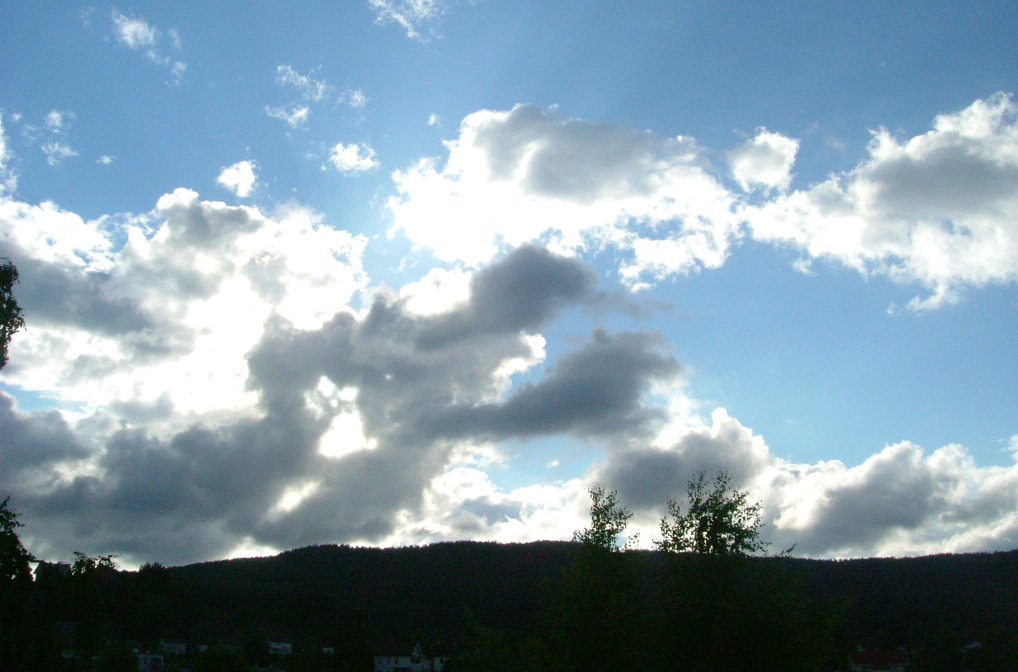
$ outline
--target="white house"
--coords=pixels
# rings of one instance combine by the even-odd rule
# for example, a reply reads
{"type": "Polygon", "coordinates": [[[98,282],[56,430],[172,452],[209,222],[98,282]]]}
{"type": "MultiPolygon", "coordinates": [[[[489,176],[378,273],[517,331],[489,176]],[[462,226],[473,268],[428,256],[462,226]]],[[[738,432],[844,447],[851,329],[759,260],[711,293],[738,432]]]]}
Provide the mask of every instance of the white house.
{"type": "Polygon", "coordinates": [[[270,641],[268,643],[269,649],[269,653],[275,655],[291,655],[293,652],[293,647],[292,643],[286,642],[276,642],[270,641]]]}
{"type": "Polygon", "coordinates": [[[163,654],[147,653],[138,653],[138,668],[139,672],[162,672],[164,665],[164,658],[163,654]]]}
{"type": "Polygon", "coordinates": [[[168,642],[164,640],[160,640],[158,648],[161,653],[169,655],[186,655],[186,644],[181,642],[168,642]]]}
{"type": "Polygon", "coordinates": [[[441,672],[444,666],[445,659],[441,657],[424,656],[419,643],[416,643],[410,655],[374,655],[374,672],[441,672]]]}

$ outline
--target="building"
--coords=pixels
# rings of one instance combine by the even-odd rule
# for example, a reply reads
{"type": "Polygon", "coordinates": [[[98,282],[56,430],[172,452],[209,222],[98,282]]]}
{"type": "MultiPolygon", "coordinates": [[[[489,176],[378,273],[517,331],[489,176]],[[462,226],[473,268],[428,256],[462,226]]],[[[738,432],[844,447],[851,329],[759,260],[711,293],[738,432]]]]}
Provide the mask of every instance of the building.
{"type": "Polygon", "coordinates": [[[850,654],[850,672],[905,672],[909,663],[907,652],[903,649],[898,649],[893,651],[883,651],[879,650],[869,651],[857,651],[850,654]]]}
{"type": "Polygon", "coordinates": [[[292,643],[284,642],[279,642],[269,641],[268,644],[270,654],[277,655],[292,655],[293,651],[293,647],[292,643]]]}
{"type": "Polygon", "coordinates": [[[441,672],[444,666],[445,659],[437,656],[425,656],[419,643],[416,643],[409,655],[399,654],[374,655],[374,672],[441,672]]]}
{"type": "Polygon", "coordinates": [[[163,654],[170,655],[186,655],[186,644],[181,642],[168,642],[164,640],[160,640],[158,647],[159,651],[163,654]]]}
{"type": "Polygon", "coordinates": [[[161,672],[164,667],[164,657],[162,654],[150,653],[138,653],[138,668],[139,672],[161,672]]]}

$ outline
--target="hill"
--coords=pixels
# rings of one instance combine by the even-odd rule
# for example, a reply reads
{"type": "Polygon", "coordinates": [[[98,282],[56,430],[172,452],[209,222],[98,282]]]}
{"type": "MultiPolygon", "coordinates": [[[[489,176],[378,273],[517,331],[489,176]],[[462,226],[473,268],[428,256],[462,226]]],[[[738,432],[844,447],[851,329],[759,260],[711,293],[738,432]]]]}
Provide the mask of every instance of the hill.
{"type": "Polygon", "coordinates": [[[208,644],[231,643],[252,651],[268,641],[292,641],[297,648],[334,647],[356,669],[370,668],[370,655],[389,642],[421,642],[434,652],[478,651],[478,642],[519,655],[562,657],[570,646],[591,647],[591,640],[612,640],[616,649],[603,657],[632,656],[634,650],[709,657],[722,650],[739,660],[772,659],[797,648],[809,649],[811,662],[829,670],[843,666],[851,650],[906,647],[912,654],[916,669],[931,669],[931,659],[960,659],[965,646],[979,641],[977,666],[971,648],[963,661],[974,669],[996,669],[994,660],[1018,659],[1018,603],[1015,599],[1018,551],[895,559],[830,561],[775,557],[742,559],[727,565],[708,565],[703,557],[640,551],[594,557],[572,542],[513,544],[450,542],[427,546],[388,549],[317,546],[297,549],[272,557],[211,562],[168,568],[155,565],[102,577],[102,590],[89,592],[90,604],[82,604],[83,588],[66,577],[37,582],[37,611],[51,621],[89,621],[88,610],[102,620],[101,636],[152,644],[162,639],[208,644]]]}

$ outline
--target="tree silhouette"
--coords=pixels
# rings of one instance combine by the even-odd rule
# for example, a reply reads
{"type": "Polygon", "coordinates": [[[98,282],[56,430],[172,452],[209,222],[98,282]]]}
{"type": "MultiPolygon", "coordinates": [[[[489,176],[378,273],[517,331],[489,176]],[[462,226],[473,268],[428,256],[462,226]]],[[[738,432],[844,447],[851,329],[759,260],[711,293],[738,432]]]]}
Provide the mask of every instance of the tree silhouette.
{"type": "Polygon", "coordinates": [[[19,275],[16,266],[6,258],[0,258],[0,370],[4,367],[8,360],[8,348],[9,342],[13,335],[24,326],[22,311],[13,294],[13,287],[19,280],[19,275]]]}
{"type": "Polygon", "coordinates": [[[26,669],[28,654],[27,645],[30,629],[26,609],[27,597],[32,586],[30,563],[36,559],[24,547],[17,533],[17,528],[24,525],[18,519],[18,514],[9,508],[10,496],[0,502],[0,669],[10,671],[26,669]]]}
{"type": "Polygon", "coordinates": [[[759,539],[759,530],[762,525],[760,507],[757,503],[747,503],[748,493],[733,488],[728,473],[724,471],[719,472],[708,490],[704,472],[700,471],[696,479],[689,481],[687,487],[688,509],[684,512],[677,501],[669,500],[667,504],[668,515],[662,518],[660,525],[662,539],[655,543],[659,550],[674,552],[689,551],[711,556],[741,556],[766,550],[767,544],[759,539]]]}
{"type": "Polygon", "coordinates": [[[0,505],[0,581],[6,586],[19,581],[30,580],[31,572],[29,563],[36,560],[23,545],[17,533],[17,528],[24,526],[18,519],[18,514],[9,508],[9,495],[0,505]]]}
{"type": "Polygon", "coordinates": [[[591,523],[588,528],[574,532],[573,539],[586,545],[609,551],[625,550],[636,542],[636,536],[627,539],[624,543],[620,543],[632,513],[618,503],[617,490],[606,491],[602,485],[595,485],[589,492],[591,499],[590,515],[591,523]]]}

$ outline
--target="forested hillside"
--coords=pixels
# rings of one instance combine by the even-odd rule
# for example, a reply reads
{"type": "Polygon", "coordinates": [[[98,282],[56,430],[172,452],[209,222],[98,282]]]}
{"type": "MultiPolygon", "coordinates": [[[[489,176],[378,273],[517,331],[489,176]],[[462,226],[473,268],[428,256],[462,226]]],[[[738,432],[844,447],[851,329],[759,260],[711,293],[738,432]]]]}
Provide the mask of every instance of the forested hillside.
{"type": "Polygon", "coordinates": [[[713,559],[695,555],[640,551],[598,555],[576,542],[513,544],[458,542],[394,549],[317,546],[289,551],[274,557],[214,562],[168,568],[150,564],[136,572],[96,570],[89,578],[43,573],[35,583],[31,609],[40,633],[51,632],[55,623],[77,621],[79,644],[101,648],[105,642],[122,640],[153,646],[161,639],[211,645],[227,643],[255,653],[268,641],[282,640],[308,650],[333,647],[348,669],[370,669],[371,655],[381,647],[419,642],[432,652],[451,655],[451,667],[497,669],[526,660],[532,669],[581,667],[585,653],[603,648],[597,659],[650,663],[655,656],[682,657],[695,648],[705,660],[722,652],[745,669],[751,662],[787,658],[787,669],[836,669],[846,667],[848,653],[861,646],[868,649],[905,647],[912,655],[914,669],[956,669],[936,666],[933,661],[961,661],[963,647],[978,641],[978,669],[1004,669],[1002,661],[1016,658],[1018,552],[878,560],[816,561],[784,557],[713,559]]]}

